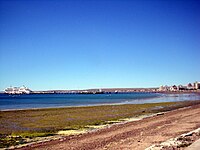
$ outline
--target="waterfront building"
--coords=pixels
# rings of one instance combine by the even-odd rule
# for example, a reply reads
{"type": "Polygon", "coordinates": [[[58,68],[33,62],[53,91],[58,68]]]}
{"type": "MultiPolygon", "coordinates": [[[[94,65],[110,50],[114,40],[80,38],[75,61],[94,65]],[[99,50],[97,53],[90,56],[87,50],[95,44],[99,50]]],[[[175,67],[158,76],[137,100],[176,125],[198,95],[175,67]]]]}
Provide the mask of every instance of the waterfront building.
{"type": "Polygon", "coordinates": [[[194,88],[196,89],[200,89],[200,82],[197,82],[197,80],[194,84],[194,88]]]}
{"type": "Polygon", "coordinates": [[[181,90],[187,90],[187,87],[182,85],[179,85],[177,88],[177,90],[183,91],[181,90]]]}
{"type": "Polygon", "coordinates": [[[176,85],[174,85],[170,87],[170,91],[177,91],[178,89],[176,85]]]}
{"type": "Polygon", "coordinates": [[[194,86],[190,83],[187,85],[187,89],[190,90],[194,90],[194,86]]]}
{"type": "Polygon", "coordinates": [[[169,88],[166,84],[165,86],[160,86],[158,90],[161,91],[169,91],[170,90],[170,86],[169,88]]]}
{"type": "Polygon", "coordinates": [[[158,91],[164,91],[164,86],[160,86],[158,91]]]}

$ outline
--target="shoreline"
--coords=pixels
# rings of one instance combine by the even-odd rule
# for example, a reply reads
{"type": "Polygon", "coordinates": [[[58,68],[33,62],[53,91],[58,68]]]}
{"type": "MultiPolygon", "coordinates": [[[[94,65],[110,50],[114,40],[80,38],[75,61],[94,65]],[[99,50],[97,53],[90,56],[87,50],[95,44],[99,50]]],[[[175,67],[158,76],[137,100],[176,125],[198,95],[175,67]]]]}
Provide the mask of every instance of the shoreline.
{"type": "Polygon", "coordinates": [[[198,91],[157,91],[154,93],[165,94],[200,94],[200,90],[196,90],[198,91]]]}
{"type": "MultiPolygon", "coordinates": [[[[67,106],[51,107],[46,107],[34,108],[30,108],[14,109],[6,109],[0,110],[0,112],[4,112],[19,111],[34,110],[34,111],[37,110],[42,110],[57,109],[73,108],[84,108],[91,107],[106,106],[113,106],[128,105],[132,105],[147,104],[151,104],[155,103],[153,104],[160,103],[168,103],[168,101],[164,101],[162,102],[155,102],[139,103],[125,103],[127,102],[121,103],[115,103],[107,104],[91,105],[87,105],[71,106],[67,106]]],[[[186,102],[189,100],[183,100],[181,101],[169,101],[172,102],[186,102]]],[[[200,101],[198,100],[190,100],[193,101],[200,101]]],[[[158,98],[160,97],[155,97],[158,98]]]]}
{"type": "MultiPolygon", "coordinates": [[[[41,109],[36,111],[34,110],[9,111],[4,111],[0,112],[2,117],[0,118],[2,123],[1,125],[1,135],[7,134],[23,140],[23,137],[31,137],[31,139],[35,137],[42,136],[47,137],[48,140],[48,135],[53,134],[53,137],[56,136],[59,131],[69,131],[71,130],[76,132],[77,130],[86,128],[87,130],[89,126],[100,126],[104,125],[109,124],[113,126],[117,126],[116,121],[123,121],[119,124],[124,124],[127,118],[129,119],[144,116],[146,116],[154,114],[162,112],[168,112],[172,110],[175,110],[179,108],[187,107],[191,107],[200,104],[200,100],[196,101],[189,101],[161,103],[139,104],[114,105],[88,107],[64,108],[41,109]],[[26,128],[31,126],[31,132],[24,131],[16,130],[16,124],[21,124],[20,129],[26,128]],[[4,123],[9,122],[10,125],[8,126],[4,123]],[[40,132],[32,132],[32,129],[38,131],[40,132]],[[44,130],[45,129],[54,129],[49,131],[44,130]],[[12,128],[12,124],[15,125],[15,128],[12,128]],[[43,128],[44,124],[47,127],[43,128]],[[9,134],[10,130],[12,131],[11,134],[9,134]],[[83,122],[85,119],[85,123],[83,122]]],[[[157,115],[164,115],[162,113],[157,115]]]]}
{"type": "Polygon", "coordinates": [[[102,148],[111,149],[122,149],[128,146],[130,150],[131,149],[144,149],[154,144],[158,144],[167,140],[171,138],[174,138],[180,135],[180,134],[187,133],[199,127],[195,126],[195,122],[189,121],[193,118],[189,117],[191,119],[187,121],[191,123],[190,129],[186,122],[186,126],[182,126],[180,122],[176,121],[179,120],[183,123],[183,118],[191,115],[191,114],[198,118],[199,118],[197,114],[192,112],[200,111],[200,104],[195,104],[197,105],[187,106],[172,110],[162,113],[158,113],[151,115],[153,116],[148,116],[136,121],[125,122],[112,124],[110,127],[107,127],[93,131],[81,134],[69,136],[64,136],[63,138],[42,142],[31,144],[24,147],[18,147],[17,149],[25,150],[26,149],[55,149],[55,150],[60,148],[68,150],[89,149],[87,150],[96,149],[104,149],[102,148]],[[156,138],[147,139],[149,138],[145,134],[145,132],[148,136],[149,132],[153,132],[152,136],[158,137],[159,141],[156,142],[156,138]],[[178,130],[172,130],[168,127],[170,122],[174,124],[172,127],[178,130]],[[130,145],[130,138],[129,131],[133,136],[133,140],[130,145]],[[153,130],[158,130],[162,133],[156,133],[156,136],[153,130]],[[154,122],[158,122],[157,126],[160,128],[155,127],[154,122]],[[180,127],[176,127],[176,122],[177,122],[180,127]],[[160,134],[165,137],[160,139],[160,134]],[[164,120],[164,122],[159,123],[160,120],[164,120]],[[147,125],[152,122],[152,126],[147,125]],[[108,137],[114,137],[112,136],[116,137],[111,139],[108,137]],[[96,137],[100,138],[96,141],[96,137]],[[167,120],[173,119],[174,120],[168,121],[167,120]],[[150,126],[144,128],[143,126],[150,126]],[[174,118],[176,116],[177,120],[174,118]],[[140,130],[141,126],[143,128],[140,130]],[[137,130],[137,126],[139,127],[137,130]],[[135,136],[135,132],[137,133],[135,136]]]}

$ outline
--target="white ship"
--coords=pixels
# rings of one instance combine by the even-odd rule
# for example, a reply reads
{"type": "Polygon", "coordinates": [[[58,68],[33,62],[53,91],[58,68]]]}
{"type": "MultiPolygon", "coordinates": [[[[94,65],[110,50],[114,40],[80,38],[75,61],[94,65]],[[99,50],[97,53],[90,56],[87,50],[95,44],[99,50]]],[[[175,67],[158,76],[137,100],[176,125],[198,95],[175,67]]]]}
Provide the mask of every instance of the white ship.
{"type": "Polygon", "coordinates": [[[28,88],[24,86],[20,87],[11,87],[13,86],[6,88],[4,91],[5,93],[10,94],[30,94],[32,91],[28,88]]]}

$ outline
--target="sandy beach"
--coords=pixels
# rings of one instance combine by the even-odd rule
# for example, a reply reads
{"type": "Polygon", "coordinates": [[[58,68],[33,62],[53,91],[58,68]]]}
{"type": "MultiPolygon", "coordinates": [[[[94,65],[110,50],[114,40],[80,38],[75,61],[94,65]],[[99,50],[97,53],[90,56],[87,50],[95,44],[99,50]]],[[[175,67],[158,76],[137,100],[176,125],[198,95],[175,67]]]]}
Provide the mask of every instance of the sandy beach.
{"type": "Polygon", "coordinates": [[[121,124],[112,125],[111,127],[98,130],[94,132],[85,133],[80,135],[68,136],[64,138],[59,140],[55,140],[38,144],[34,144],[20,149],[37,149],[41,150],[46,149],[44,150],[50,149],[83,150],[88,150],[93,149],[97,150],[104,149],[114,150],[119,149],[132,149],[143,150],[149,147],[154,144],[158,144],[167,140],[171,138],[174,138],[184,133],[187,133],[200,127],[200,104],[182,108],[181,108],[164,113],[151,117],[146,118],[138,121],[129,122],[121,124]]]}
{"type": "Polygon", "coordinates": [[[200,47],[200,0],[0,0],[0,126],[0,150],[13,150],[17,149],[24,150],[160,150],[161,146],[165,150],[184,150],[200,139],[200,69],[199,65],[200,47]],[[165,145],[171,142],[175,145],[165,145]]]}

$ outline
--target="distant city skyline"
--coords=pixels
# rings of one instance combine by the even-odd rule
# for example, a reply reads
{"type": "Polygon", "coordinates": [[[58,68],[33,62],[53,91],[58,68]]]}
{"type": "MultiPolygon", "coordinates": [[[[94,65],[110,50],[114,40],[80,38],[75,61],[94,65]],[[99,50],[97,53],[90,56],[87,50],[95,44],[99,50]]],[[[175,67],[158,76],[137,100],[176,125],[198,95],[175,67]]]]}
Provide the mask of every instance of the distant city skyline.
{"type": "Polygon", "coordinates": [[[200,81],[200,68],[199,64],[200,48],[200,2],[195,0],[166,0],[162,1],[156,0],[119,0],[115,1],[89,0],[84,1],[80,0],[69,1],[59,0],[24,1],[20,0],[0,0],[0,92],[10,86],[20,86],[24,85],[33,90],[80,89],[103,88],[138,88],[159,87],[162,85],[175,85],[192,83],[196,81],[200,81]]]}
{"type": "MultiPolygon", "coordinates": [[[[99,87],[93,88],[88,88],[72,89],[51,89],[35,90],[32,91],[46,91],[50,90],[48,91],[58,90],[59,92],[59,90],[63,91],[61,90],[71,91],[76,90],[74,91],[78,90],[82,91],[83,90],[99,90],[101,91],[103,89],[122,89],[120,90],[125,89],[123,90],[128,89],[126,90],[135,89],[141,89],[139,88],[144,89],[142,88],[147,89],[149,88],[150,90],[151,88],[155,89],[168,88],[176,86],[177,87],[182,87],[187,89],[188,86],[191,89],[200,89],[198,88],[200,84],[199,80],[194,82],[189,82],[186,84],[179,84],[181,83],[177,84],[168,85],[166,84],[160,85],[160,88],[159,86],[149,87],[105,87],[97,88],[99,87]]],[[[33,90],[31,89],[30,89],[24,85],[22,86],[11,86],[7,87],[1,91],[6,91],[8,89],[14,89],[21,90],[19,89],[25,90],[23,89],[33,90]]]]}

